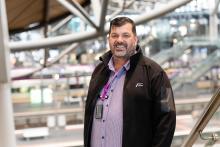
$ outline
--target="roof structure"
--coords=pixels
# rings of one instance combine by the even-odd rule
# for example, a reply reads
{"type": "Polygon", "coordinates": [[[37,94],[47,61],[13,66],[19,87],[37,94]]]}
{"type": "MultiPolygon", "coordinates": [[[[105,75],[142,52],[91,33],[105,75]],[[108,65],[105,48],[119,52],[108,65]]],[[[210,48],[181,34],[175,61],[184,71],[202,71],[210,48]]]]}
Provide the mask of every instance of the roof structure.
{"type": "MultiPolygon", "coordinates": [[[[71,13],[67,8],[63,6],[56,0],[6,0],[6,7],[8,20],[8,24],[9,32],[12,33],[20,32],[32,29],[43,26],[47,24],[61,19],[71,14],[71,13]]],[[[77,2],[79,4],[83,7],[88,5],[90,2],[90,0],[68,0],[69,3],[77,2]]]]}

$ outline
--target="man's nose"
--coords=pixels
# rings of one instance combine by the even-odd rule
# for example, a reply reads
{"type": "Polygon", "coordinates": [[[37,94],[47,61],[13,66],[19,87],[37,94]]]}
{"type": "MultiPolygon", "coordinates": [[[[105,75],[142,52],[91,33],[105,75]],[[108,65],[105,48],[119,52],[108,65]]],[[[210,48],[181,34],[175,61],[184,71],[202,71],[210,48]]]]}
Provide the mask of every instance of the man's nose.
{"type": "Polygon", "coordinates": [[[118,36],[117,41],[118,42],[123,42],[124,41],[123,36],[118,36]]]}

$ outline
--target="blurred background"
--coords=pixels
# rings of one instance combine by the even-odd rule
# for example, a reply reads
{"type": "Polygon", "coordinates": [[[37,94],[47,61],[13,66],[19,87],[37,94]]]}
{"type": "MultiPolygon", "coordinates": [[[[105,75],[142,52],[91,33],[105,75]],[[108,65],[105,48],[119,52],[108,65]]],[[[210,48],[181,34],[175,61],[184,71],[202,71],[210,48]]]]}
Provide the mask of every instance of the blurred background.
{"type": "MultiPolygon", "coordinates": [[[[98,62],[99,56],[108,50],[106,38],[110,19],[120,15],[132,17],[137,25],[137,31],[139,42],[144,54],[154,60],[162,66],[170,78],[174,93],[177,113],[177,124],[172,147],[186,146],[187,147],[220,146],[219,138],[220,132],[219,92],[220,82],[220,41],[219,37],[220,29],[220,15],[219,0],[99,0],[4,0],[0,0],[0,44],[0,69],[0,96],[1,118],[7,121],[1,124],[0,132],[2,136],[8,131],[15,134],[8,139],[15,140],[16,147],[83,147],[83,123],[84,107],[91,74],[98,62]],[[7,89],[2,88],[5,82],[10,84],[7,89]],[[9,89],[9,96],[4,94],[9,89]],[[10,120],[4,115],[10,115],[10,120]],[[4,129],[7,125],[11,129],[4,129]],[[2,107],[9,104],[8,108],[2,107]]],[[[7,142],[2,141],[3,147],[7,147],[7,142]]]]}

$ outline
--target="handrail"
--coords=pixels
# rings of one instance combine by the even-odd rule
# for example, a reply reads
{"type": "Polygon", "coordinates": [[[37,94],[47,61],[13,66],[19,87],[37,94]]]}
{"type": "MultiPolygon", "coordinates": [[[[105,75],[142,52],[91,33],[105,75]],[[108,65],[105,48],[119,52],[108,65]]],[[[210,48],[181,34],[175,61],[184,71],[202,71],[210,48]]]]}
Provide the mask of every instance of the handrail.
{"type": "Polygon", "coordinates": [[[213,96],[205,109],[203,113],[193,128],[188,136],[184,142],[181,147],[191,147],[194,143],[202,131],[208,123],[209,121],[217,110],[220,105],[220,87],[215,94],[213,96]]]}

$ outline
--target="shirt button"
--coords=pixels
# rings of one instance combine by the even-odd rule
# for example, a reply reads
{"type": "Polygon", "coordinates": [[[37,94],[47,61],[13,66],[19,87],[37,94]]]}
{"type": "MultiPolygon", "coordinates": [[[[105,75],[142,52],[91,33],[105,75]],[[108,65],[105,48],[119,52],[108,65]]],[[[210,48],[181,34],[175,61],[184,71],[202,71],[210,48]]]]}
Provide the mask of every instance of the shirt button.
{"type": "Polygon", "coordinates": [[[108,107],[108,104],[106,104],[106,107],[108,107]]]}
{"type": "Polygon", "coordinates": [[[105,122],[105,120],[102,121],[105,122]]]}
{"type": "Polygon", "coordinates": [[[111,89],[111,93],[112,92],[115,90],[111,89]]]}
{"type": "Polygon", "coordinates": [[[104,139],[104,136],[102,136],[102,139],[104,139]]]}

